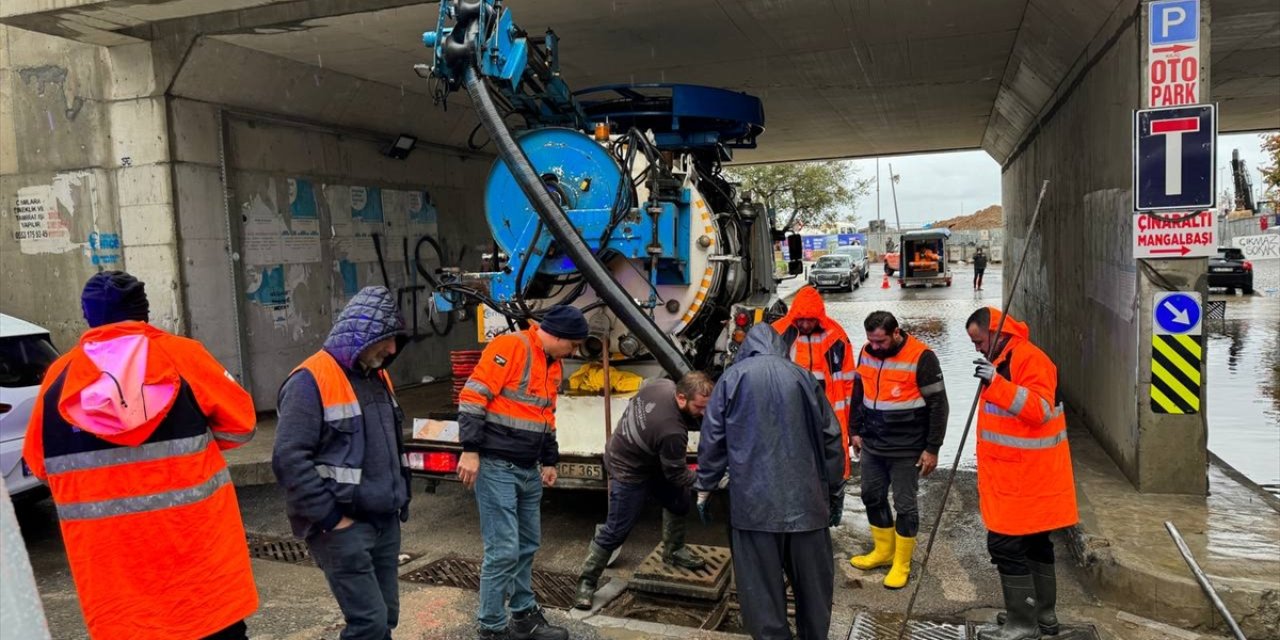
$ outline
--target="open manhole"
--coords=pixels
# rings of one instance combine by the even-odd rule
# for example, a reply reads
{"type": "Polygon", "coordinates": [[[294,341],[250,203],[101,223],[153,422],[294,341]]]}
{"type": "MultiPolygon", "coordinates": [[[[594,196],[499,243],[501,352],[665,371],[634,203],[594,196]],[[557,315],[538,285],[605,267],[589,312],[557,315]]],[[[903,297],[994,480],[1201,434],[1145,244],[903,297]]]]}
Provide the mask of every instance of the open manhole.
{"type": "MultiPolygon", "coordinates": [[[[481,562],[466,559],[449,557],[435,561],[419,569],[401,576],[402,580],[439,586],[447,586],[479,591],[481,562]]],[[[533,590],[538,601],[542,606],[561,609],[568,609],[572,607],[576,591],[577,575],[573,575],[533,570],[532,575],[533,590]]],[[[597,586],[602,587],[609,582],[609,578],[601,578],[597,586]]]]}
{"type": "Polygon", "coordinates": [[[270,560],[302,565],[315,565],[314,561],[309,552],[305,542],[297,539],[275,537],[256,534],[246,534],[250,558],[270,560]]]}
{"type": "Polygon", "coordinates": [[[720,630],[737,605],[728,596],[716,601],[702,600],[685,597],[639,592],[629,589],[608,604],[600,613],[605,616],[687,627],[706,630],[720,630]]]}

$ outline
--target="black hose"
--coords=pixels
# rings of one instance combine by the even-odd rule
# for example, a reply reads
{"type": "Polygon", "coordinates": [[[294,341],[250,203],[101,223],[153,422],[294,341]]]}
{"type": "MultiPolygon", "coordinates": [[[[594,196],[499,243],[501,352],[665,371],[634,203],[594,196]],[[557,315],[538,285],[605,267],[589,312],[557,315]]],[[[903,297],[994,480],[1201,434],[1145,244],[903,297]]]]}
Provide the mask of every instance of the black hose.
{"type": "Polygon", "coordinates": [[[480,120],[485,126],[501,157],[561,250],[568,255],[582,272],[585,279],[623,323],[652,353],[668,374],[677,379],[692,369],[681,351],[669,340],[667,336],[635,303],[630,296],[604,269],[568,219],[562,208],[551,197],[522,149],[515,141],[503,122],[483,81],[475,69],[473,61],[465,67],[464,83],[480,120]]]}

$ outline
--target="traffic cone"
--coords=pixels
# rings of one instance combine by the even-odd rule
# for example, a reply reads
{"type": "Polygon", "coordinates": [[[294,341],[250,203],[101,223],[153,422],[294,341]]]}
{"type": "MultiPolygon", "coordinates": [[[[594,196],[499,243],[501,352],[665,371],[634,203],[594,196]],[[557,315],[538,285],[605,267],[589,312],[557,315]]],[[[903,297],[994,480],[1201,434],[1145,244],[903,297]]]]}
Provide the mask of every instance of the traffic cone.
{"type": "Polygon", "coordinates": [[[887,273],[883,277],[881,288],[884,289],[889,289],[890,287],[889,277],[887,273]]]}

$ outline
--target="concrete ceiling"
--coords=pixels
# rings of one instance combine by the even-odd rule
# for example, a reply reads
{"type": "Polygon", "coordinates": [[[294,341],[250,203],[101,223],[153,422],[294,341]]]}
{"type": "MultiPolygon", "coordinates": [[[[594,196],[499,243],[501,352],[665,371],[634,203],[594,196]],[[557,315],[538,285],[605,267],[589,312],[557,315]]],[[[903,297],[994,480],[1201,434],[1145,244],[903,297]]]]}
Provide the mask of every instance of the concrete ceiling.
{"type": "MultiPolygon", "coordinates": [[[[518,24],[534,34],[550,26],[560,36],[562,72],[572,88],[627,82],[688,82],[747,91],[764,99],[767,120],[761,148],[738,157],[748,162],[862,156],[980,148],[1003,160],[1124,22],[1136,16],[1137,0],[765,0],[510,0],[518,24]]],[[[154,38],[159,25],[188,21],[173,29],[210,34],[225,43],[424,95],[428,85],[411,71],[413,63],[430,62],[430,53],[420,45],[421,32],[435,27],[438,4],[409,4],[409,0],[104,0],[10,0],[0,19],[29,28],[82,32],[85,41],[154,38]],[[11,3],[53,6],[24,15],[11,3]]],[[[1212,98],[1222,104],[1221,127],[1226,132],[1280,127],[1280,3],[1275,0],[1212,0],[1212,98]]],[[[462,146],[470,127],[458,126],[452,108],[436,142],[462,146]]]]}

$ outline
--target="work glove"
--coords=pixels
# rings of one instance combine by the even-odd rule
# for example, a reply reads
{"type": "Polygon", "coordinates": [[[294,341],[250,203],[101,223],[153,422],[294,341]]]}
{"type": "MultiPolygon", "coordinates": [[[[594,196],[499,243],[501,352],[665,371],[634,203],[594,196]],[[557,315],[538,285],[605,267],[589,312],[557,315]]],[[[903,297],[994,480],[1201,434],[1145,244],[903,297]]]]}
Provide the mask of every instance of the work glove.
{"type": "Polygon", "coordinates": [[[843,491],[830,497],[829,502],[829,508],[830,510],[828,527],[832,528],[840,525],[843,513],[843,506],[845,498],[845,494],[843,491]]]}
{"type": "Polygon", "coordinates": [[[709,499],[711,494],[710,491],[697,491],[696,506],[700,521],[705,525],[710,524],[711,520],[708,508],[709,499]]]}
{"type": "Polygon", "coordinates": [[[996,367],[985,357],[980,357],[972,362],[976,365],[974,377],[981,379],[984,383],[989,384],[991,383],[996,374],[996,367]]]}

